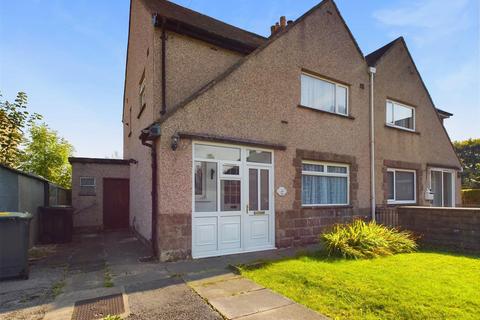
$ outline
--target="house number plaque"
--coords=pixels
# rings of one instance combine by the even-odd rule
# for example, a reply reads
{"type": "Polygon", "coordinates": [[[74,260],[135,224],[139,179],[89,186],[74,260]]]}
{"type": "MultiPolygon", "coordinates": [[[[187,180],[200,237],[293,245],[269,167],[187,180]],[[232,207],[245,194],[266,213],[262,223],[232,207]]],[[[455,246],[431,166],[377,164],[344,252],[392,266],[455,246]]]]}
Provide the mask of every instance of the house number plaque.
{"type": "Polygon", "coordinates": [[[277,193],[278,195],[283,197],[284,196],[287,194],[287,189],[284,187],[280,187],[277,189],[277,193]]]}

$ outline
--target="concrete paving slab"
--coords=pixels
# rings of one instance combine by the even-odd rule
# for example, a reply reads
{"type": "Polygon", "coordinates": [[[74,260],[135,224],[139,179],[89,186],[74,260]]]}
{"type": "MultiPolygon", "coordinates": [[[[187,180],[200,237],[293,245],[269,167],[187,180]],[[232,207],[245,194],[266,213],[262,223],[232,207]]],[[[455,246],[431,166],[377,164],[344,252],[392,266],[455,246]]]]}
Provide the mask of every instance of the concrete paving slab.
{"type": "MultiPolygon", "coordinates": [[[[191,278],[191,276],[187,275],[183,277],[190,286],[195,287],[216,283],[216,282],[229,280],[242,278],[240,275],[229,272],[224,273],[211,275],[209,274],[200,274],[200,275],[201,276],[197,278],[195,277],[191,278]]],[[[198,273],[194,275],[199,275],[198,273]]]]}
{"type": "Polygon", "coordinates": [[[202,285],[195,287],[195,291],[200,294],[204,298],[208,300],[208,301],[223,297],[227,297],[242,294],[249,292],[263,289],[263,287],[249,280],[242,278],[234,278],[236,279],[223,280],[214,282],[206,283],[202,285]]]}
{"type": "Polygon", "coordinates": [[[242,317],[236,319],[240,320],[303,320],[328,320],[329,318],[318,313],[301,305],[295,303],[289,305],[278,308],[265,311],[242,317]]]}
{"type": "Polygon", "coordinates": [[[260,289],[262,290],[253,291],[243,294],[209,300],[209,303],[223,315],[229,319],[233,319],[276,308],[288,305],[293,303],[292,301],[267,289],[260,289]]]}

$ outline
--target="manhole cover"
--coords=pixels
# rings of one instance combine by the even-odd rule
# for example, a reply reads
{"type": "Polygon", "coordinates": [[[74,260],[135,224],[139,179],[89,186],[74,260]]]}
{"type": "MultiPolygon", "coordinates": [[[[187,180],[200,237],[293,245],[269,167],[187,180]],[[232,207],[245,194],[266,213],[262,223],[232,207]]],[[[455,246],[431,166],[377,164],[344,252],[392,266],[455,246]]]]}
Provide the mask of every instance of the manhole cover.
{"type": "Polygon", "coordinates": [[[124,307],[122,294],[115,294],[113,295],[105,296],[97,298],[78,301],[75,303],[72,318],[72,320],[85,320],[100,319],[108,315],[118,315],[124,313],[124,307]]]}

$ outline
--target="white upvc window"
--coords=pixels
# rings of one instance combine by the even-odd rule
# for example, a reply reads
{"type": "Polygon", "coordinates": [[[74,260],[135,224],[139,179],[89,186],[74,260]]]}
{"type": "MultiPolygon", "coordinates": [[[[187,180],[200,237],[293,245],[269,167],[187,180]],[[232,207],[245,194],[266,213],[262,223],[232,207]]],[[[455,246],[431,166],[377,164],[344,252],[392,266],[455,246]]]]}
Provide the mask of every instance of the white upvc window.
{"type": "Polygon", "coordinates": [[[302,163],[302,206],[308,207],[313,206],[348,205],[349,203],[349,165],[336,163],[304,161],[302,163]]]}
{"type": "Polygon", "coordinates": [[[390,204],[412,204],[416,203],[416,170],[399,169],[389,168],[387,170],[387,193],[388,191],[387,202],[390,204]]]}
{"type": "Polygon", "coordinates": [[[386,124],[389,126],[410,131],[415,131],[415,108],[401,103],[390,100],[386,100],[386,124]]]}
{"type": "Polygon", "coordinates": [[[80,195],[88,195],[88,196],[97,194],[96,193],[96,181],[95,177],[80,177],[80,195]]]}
{"type": "Polygon", "coordinates": [[[450,169],[438,168],[430,168],[430,190],[433,194],[433,198],[432,205],[436,207],[455,207],[455,170],[450,169]]]}
{"type": "Polygon", "coordinates": [[[306,73],[301,73],[301,106],[343,115],[348,115],[348,86],[314,76],[306,73]]]}

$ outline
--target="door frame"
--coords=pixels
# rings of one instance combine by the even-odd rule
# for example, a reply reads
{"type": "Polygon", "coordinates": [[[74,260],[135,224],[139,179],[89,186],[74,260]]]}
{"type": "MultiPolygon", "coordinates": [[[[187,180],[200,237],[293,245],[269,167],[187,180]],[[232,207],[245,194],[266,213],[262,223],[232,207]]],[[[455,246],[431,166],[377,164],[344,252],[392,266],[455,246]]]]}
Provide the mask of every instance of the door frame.
{"type": "MultiPolygon", "coordinates": [[[[274,188],[275,184],[275,157],[274,150],[265,148],[236,144],[222,143],[199,140],[192,140],[191,147],[192,151],[191,172],[192,199],[191,208],[192,212],[191,219],[191,232],[192,236],[191,245],[191,253],[193,259],[251,252],[275,249],[275,192],[274,188]],[[224,250],[218,249],[219,236],[218,231],[219,224],[218,217],[228,211],[221,212],[218,204],[220,201],[220,189],[217,188],[217,212],[205,212],[195,213],[195,161],[203,161],[217,163],[218,185],[220,180],[220,164],[238,164],[240,168],[241,191],[240,212],[240,224],[241,228],[240,233],[241,237],[240,242],[240,248],[237,250],[228,249],[224,250]],[[271,209],[269,231],[270,245],[263,247],[251,249],[246,249],[245,236],[245,220],[247,200],[246,193],[248,190],[248,174],[247,151],[250,150],[265,151],[271,153],[271,164],[250,162],[252,166],[262,167],[270,169],[271,176],[269,182],[271,183],[270,188],[270,205],[271,209]],[[195,244],[195,237],[194,230],[195,226],[194,219],[200,216],[208,216],[208,214],[217,215],[217,250],[215,253],[199,254],[195,254],[194,250],[195,244]],[[240,162],[214,159],[195,159],[195,145],[200,145],[226,147],[240,149],[240,162]]],[[[237,210],[232,213],[238,213],[237,210]]]]}
{"type": "Polygon", "coordinates": [[[442,186],[442,207],[445,207],[445,200],[443,196],[444,192],[444,184],[443,173],[447,172],[451,174],[452,176],[451,182],[452,180],[451,191],[452,198],[451,200],[452,204],[451,208],[456,207],[456,187],[455,189],[456,183],[456,170],[452,169],[435,167],[432,167],[428,168],[428,181],[429,189],[432,190],[432,171],[442,172],[442,180],[441,178],[442,186]]]}

